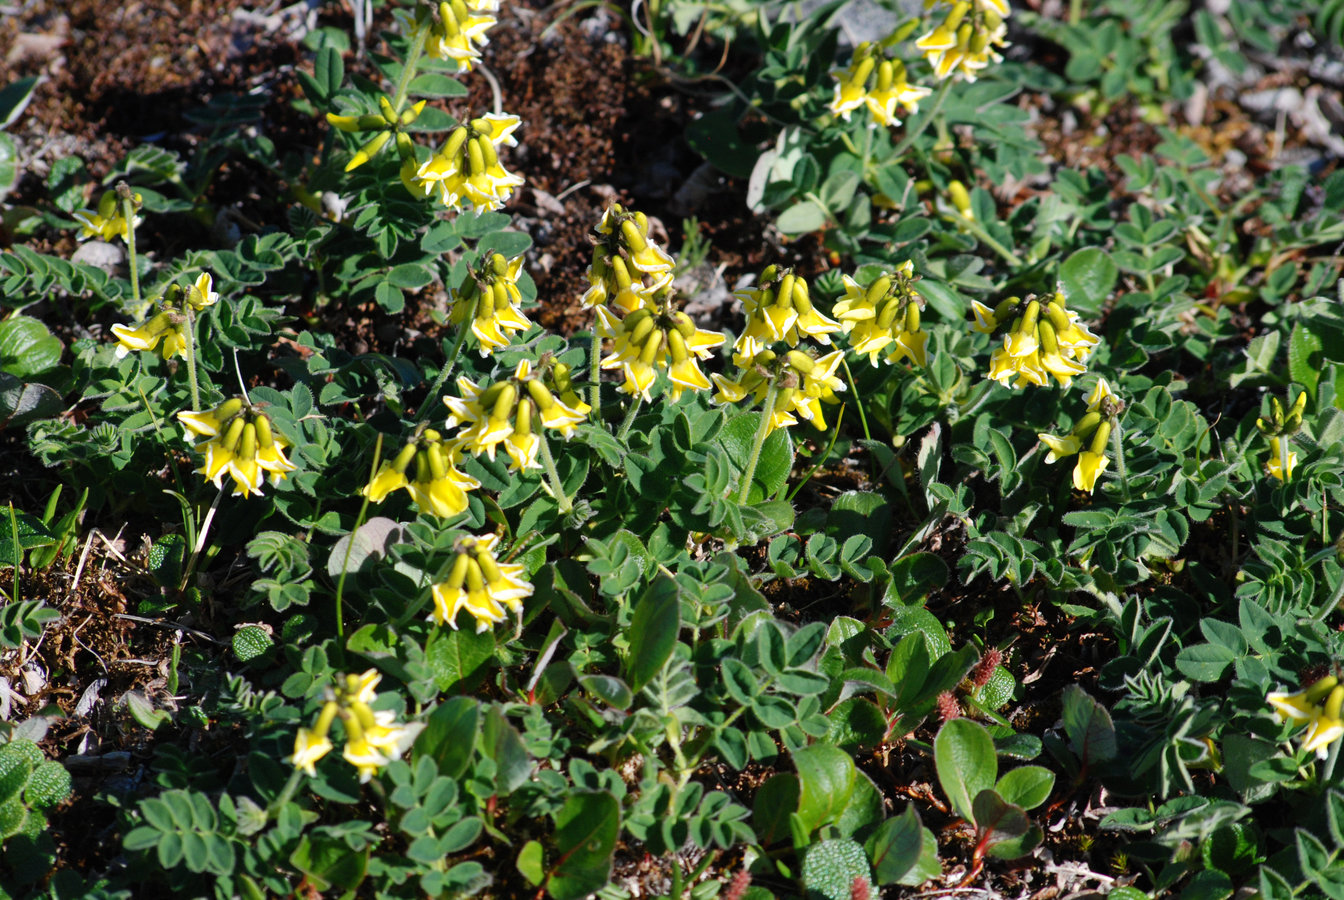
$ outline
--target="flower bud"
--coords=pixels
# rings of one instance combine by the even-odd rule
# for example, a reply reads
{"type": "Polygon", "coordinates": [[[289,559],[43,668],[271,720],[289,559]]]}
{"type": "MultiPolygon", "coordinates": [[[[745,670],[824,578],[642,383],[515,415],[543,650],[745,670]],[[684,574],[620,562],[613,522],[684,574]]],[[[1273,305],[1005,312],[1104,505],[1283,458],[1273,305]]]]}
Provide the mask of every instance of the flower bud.
{"type": "Polygon", "coordinates": [[[547,412],[554,407],[555,400],[552,394],[539,379],[530,379],[525,382],[528,393],[538,409],[543,412],[547,412]]]}
{"type": "Polygon", "coordinates": [[[427,100],[421,100],[402,112],[399,118],[400,124],[404,126],[412,124],[419,116],[423,111],[427,104],[427,100]]]}
{"type": "Polygon", "coordinates": [[[890,276],[884,274],[872,282],[867,289],[865,293],[865,298],[867,302],[876,305],[881,298],[885,296],[890,289],[892,284],[892,280],[890,276]]]}
{"type": "Polygon", "coordinates": [[[949,196],[957,210],[964,216],[968,218],[973,218],[971,201],[966,187],[958,180],[952,180],[947,187],[949,196]]]}
{"type": "Polygon", "coordinates": [[[526,436],[532,434],[532,421],[534,409],[533,402],[529,399],[524,399],[518,402],[513,431],[515,435],[526,436]]]}
{"type": "Polygon", "coordinates": [[[785,274],[780,282],[775,303],[776,306],[787,308],[793,305],[794,286],[796,279],[792,272],[785,274]]]}
{"type": "Polygon", "coordinates": [[[876,62],[870,55],[858,61],[854,66],[851,83],[858,85],[864,85],[875,68],[876,62]]]}
{"type": "Polygon", "coordinates": [[[479,175],[484,173],[486,169],[486,165],[480,139],[476,139],[467,142],[468,160],[468,173],[471,175],[479,175]]]}
{"type": "Polygon", "coordinates": [[[392,133],[388,131],[383,131],[378,133],[361,147],[346,166],[344,171],[349,172],[369,161],[378,153],[390,138],[392,133]]]}
{"type": "Polygon", "coordinates": [[[238,417],[233,419],[228,429],[220,443],[220,447],[225,450],[231,452],[235,452],[242,438],[246,423],[244,417],[238,417]]]}
{"type": "Polygon", "coordinates": [[[894,78],[894,68],[891,60],[884,59],[878,67],[877,88],[879,92],[885,92],[890,90],[892,86],[894,78]]]}
{"type": "Polygon", "coordinates": [[[1104,454],[1111,434],[1111,425],[1109,421],[1101,421],[1093,435],[1090,447],[1091,452],[1098,454],[1104,454]]]}
{"type": "Polygon", "coordinates": [[[797,371],[804,374],[809,374],[815,370],[815,361],[804,352],[796,350],[791,350],[787,352],[786,357],[788,364],[797,371]]]}
{"type": "Polygon", "coordinates": [[[648,247],[647,242],[634,221],[627,219],[621,222],[621,233],[626,245],[635,253],[641,253],[648,247]]]}
{"type": "Polygon", "coordinates": [[[404,474],[407,468],[415,457],[419,449],[418,445],[414,443],[410,443],[403,447],[394,459],[391,465],[392,469],[399,473],[404,474]]]}
{"type": "Polygon", "coordinates": [[[1339,682],[1337,677],[1333,675],[1328,675],[1311,684],[1304,693],[1304,697],[1307,702],[1314,705],[1326,698],[1339,682]]]}
{"type": "Polygon", "coordinates": [[[398,115],[389,99],[384,95],[380,95],[377,99],[384,121],[389,125],[395,125],[398,121],[398,115]]]}
{"type": "Polygon", "coordinates": [[[254,422],[248,422],[243,429],[238,448],[237,455],[241,460],[250,460],[255,459],[258,444],[256,427],[254,422]]]}
{"type": "Polygon", "coordinates": [[[465,127],[460,126],[451,133],[440,152],[444,156],[451,159],[457,157],[469,136],[468,131],[465,127]]]}
{"type": "Polygon", "coordinates": [[[263,414],[254,415],[253,422],[254,427],[255,425],[257,446],[263,450],[269,450],[275,446],[274,438],[271,426],[268,418],[263,414]]]}

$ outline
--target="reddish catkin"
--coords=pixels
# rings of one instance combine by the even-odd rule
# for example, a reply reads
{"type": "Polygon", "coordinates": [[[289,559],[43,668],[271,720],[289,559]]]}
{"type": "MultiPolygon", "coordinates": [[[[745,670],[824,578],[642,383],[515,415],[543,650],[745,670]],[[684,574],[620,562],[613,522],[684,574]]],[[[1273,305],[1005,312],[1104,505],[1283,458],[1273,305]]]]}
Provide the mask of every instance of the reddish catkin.
{"type": "Polygon", "coordinates": [[[988,648],[969,675],[969,679],[976,689],[981,689],[990,681],[996,668],[1002,663],[1003,653],[997,648],[988,648]]]}
{"type": "Polygon", "coordinates": [[[851,900],[870,900],[870,887],[866,877],[861,875],[855,877],[852,883],[850,895],[851,900]]]}
{"type": "Polygon", "coordinates": [[[724,900],[741,900],[752,880],[750,873],[744,868],[737,870],[730,883],[727,890],[723,896],[724,900]]]}
{"type": "Polygon", "coordinates": [[[961,709],[954,695],[949,691],[945,691],[940,693],[937,699],[937,709],[939,715],[944,722],[960,717],[962,714],[961,709]]]}

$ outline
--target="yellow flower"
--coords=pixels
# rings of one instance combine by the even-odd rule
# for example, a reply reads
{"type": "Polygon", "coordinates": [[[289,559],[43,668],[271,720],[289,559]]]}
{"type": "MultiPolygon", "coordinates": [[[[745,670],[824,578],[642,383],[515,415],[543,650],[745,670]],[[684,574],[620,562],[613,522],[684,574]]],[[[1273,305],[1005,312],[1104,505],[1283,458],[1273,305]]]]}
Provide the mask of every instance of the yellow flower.
{"type": "Polygon", "coordinates": [[[692,320],[685,313],[671,308],[669,293],[664,290],[653,300],[657,307],[636,309],[619,321],[604,307],[598,307],[597,331],[603,338],[613,339],[613,352],[600,362],[603,369],[622,369],[624,380],[620,390],[647,400],[651,399],[650,391],[658,370],[667,371],[671,384],[669,391],[672,400],[677,400],[685,390],[707,390],[712,386],[698,366],[698,361],[709,359],[726,338],[721,334],[697,329],[692,320]]]}
{"type": "Polygon", "coordinates": [[[174,310],[164,309],[136,328],[120,324],[111,325],[111,330],[118,340],[116,351],[117,358],[122,358],[132,351],[159,351],[164,359],[184,355],[187,339],[185,318],[174,310]]]}
{"type": "Polygon", "coordinates": [[[927,333],[919,329],[922,300],[913,288],[913,264],[908,261],[891,273],[882,275],[865,287],[859,285],[851,276],[843,276],[846,293],[832,311],[850,337],[851,348],[858,354],[868,354],[871,365],[876,366],[878,355],[884,350],[890,350],[885,360],[891,364],[907,358],[916,366],[926,366],[927,333]]]}
{"type": "Polygon", "coordinates": [[[219,293],[213,291],[213,283],[212,276],[207,272],[202,272],[187,292],[186,300],[195,311],[201,311],[217,302],[219,298],[219,293]]]}
{"type": "Polygon", "coordinates": [[[896,116],[896,107],[901,107],[906,114],[918,111],[918,102],[931,92],[928,88],[909,85],[904,64],[898,60],[886,59],[879,49],[869,42],[864,42],[857,47],[848,68],[834,70],[831,74],[837,82],[829,111],[847,122],[853,110],[866,106],[873,120],[872,125],[893,126],[901,123],[896,116]]]}
{"type": "Polygon", "coordinates": [[[512,335],[527,330],[533,325],[521,310],[522,297],[517,282],[523,266],[523,255],[508,261],[502,254],[494,253],[478,270],[470,271],[460,290],[452,293],[453,303],[450,314],[450,320],[461,328],[469,319],[472,331],[478,340],[481,357],[487,356],[510,343],[512,335]]]}
{"type": "Polygon", "coordinates": [[[1062,438],[1045,433],[1038,434],[1038,438],[1049,450],[1045,462],[1050,463],[1078,453],[1078,459],[1073,472],[1073,483],[1076,488],[1091,493],[1099,476],[1109,463],[1106,452],[1112,429],[1111,421],[1124,406],[1111,391],[1105,379],[1099,379],[1087,398],[1087,411],[1068,435],[1062,438]],[[1082,449],[1090,437],[1087,450],[1082,449]]]}
{"type": "Polygon", "coordinates": [[[390,760],[371,745],[367,739],[360,735],[347,737],[343,753],[343,758],[357,769],[361,783],[366,783],[377,773],[378,769],[386,765],[390,760]]]}
{"type": "Polygon", "coordinates": [[[799,350],[790,350],[780,356],[768,349],[760,352],[743,368],[738,381],[734,381],[716,373],[711,377],[718,389],[711,401],[717,404],[735,403],[751,395],[753,404],[765,402],[772,385],[775,389],[772,407],[762,412],[770,416],[769,431],[797,424],[796,413],[819,430],[827,429],[822,403],[838,403],[835,392],[845,390],[844,382],[835,373],[843,359],[843,351],[838,350],[817,359],[799,350]]]}
{"type": "Polygon", "coordinates": [[[421,29],[427,29],[425,52],[433,58],[455,62],[461,71],[470,71],[481,56],[481,48],[489,43],[485,33],[497,23],[498,0],[457,0],[451,3],[443,2],[439,4],[437,22],[425,15],[419,16],[408,10],[396,10],[394,14],[409,38],[414,39],[421,29]]]}
{"type": "Polygon", "coordinates": [[[293,754],[286,760],[310,776],[315,776],[315,763],[326,755],[334,747],[328,736],[331,724],[339,709],[338,703],[330,699],[324,706],[313,729],[301,727],[297,730],[293,754]]]}
{"type": "Polygon", "coordinates": [[[506,618],[505,608],[521,615],[523,599],[533,594],[533,586],[527,581],[524,565],[498,562],[493,553],[499,537],[491,535],[482,537],[464,537],[458,541],[448,580],[432,585],[433,608],[430,619],[438,624],[458,628],[456,621],[459,612],[465,610],[475,619],[477,633],[486,631],[506,618]]]}
{"type": "Polygon", "coordinates": [[[1287,438],[1281,436],[1270,439],[1271,456],[1266,466],[1268,474],[1282,482],[1286,482],[1291,479],[1297,460],[1297,456],[1295,452],[1289,449],[1284,453],[1287,448],[1287,438]]]}
{"type": "Polygon", "coordinates": [[[101,195],[97,209],[83,209],[72,214],[80,224],[82,229],[77,239],[83,240],[95,237],[105,241],[110,241],[116,237],[121,237],[124,241],[129,242],[131,228],[140,225],[142,218],[134,215],[132,223],[126,220],[122,206],[115,190],[108,190],[101,195]]]}
{"type": "Polygon", "coordinates": [[[392,460],[384,460],[371,480],[360,492],[377,504],[396,490],[407,489],[419,511],[443,518],[450,518],[463,512],[468,506],[467,492],[481,486],[478,481],[456,468],[462,454],[457,444],[444,442],[439,432],[432,429],[425,429],[400,450],[392,460]],[[414,462],[413,479],[406,474],[414,462]]]}
{"type": "Polygon", "coordinates": [[[532,373],[531,363],[524,358],[518,365],[512,378],[502,380],[484,389],[465,376],[457,380],[463,398],[445,397],[444,402],[450,410],[448,426],[464,425],[455,442],[474,454],[483,453],[492,460],[501,443],[512,460],[511,471],[541,467],[538,459],[541,438],[537,431],[539,427],[558,431],[568,438],[585,415],[556,398],[537,375],[532,373]]]}
{"type": "Polygon", "coordinates": [[[1092,450],[1087,450],[1079,454],[1078,461],[1073,472],[1073,483],[1076,489],[1091,493],[1094,489],[1096,479],[1108,464],[1109,460],[1103,453],[1092,450]]]}
{"type": "Polygon", "coordinates": [[[261,411],[246,405],[240,398],[232,398],[213,410],[180,412],[177,417],[189,431],[207,438],[196,445],[205,452],[204,465],[198,472],[221,488],[224,474],[231,475],[235,483],[234,495],[261,495],[261,483],[268,473],[273,484],[277,484],[296,468],[283,453],[289,442],[273,432],[269,418],[261,411]]]}
{"type": "Polygon", "coordinates": [[[649,235],[650,222],[642,212],[626,210],[619,204],[612,204],[604,213],[592,235],[594,246],[592,259],[587,275],[590,286],[581,299],[584,306],[590,308],[608,304],[626,313],[645,307],[654,308],[657,304],[653,296],[671,285],[674,261],[649,235]]]}
{"type": "Polygon", "coordinates": [[[976,81],[977,74],[992,62],[999,62],[1003,58],[994,49],[1006,47],[1006,19],[1011,12],[1006,0],[952,0],[940,5],[952,7],[943,21],[916,41],[915,47],[922,52],[933,68],[935,77],[941,80],[955,76],[970,82],[976,81]]]}
{"type": "Polygon", "coordinates": [[[994,333],[1006,322],[1012,322],[1002,339],[1002,345],[992,353],[989,377],[1007,386],[1020,387],[1029,384],[1044,386],[1053,378],[1063,387],[1069,387],[1073,378],[1086,372],[1086,361],[1099,339],[1080,322],[1076,314],[1065,307],[1063,295],[1057,293],[1046,302],[1030,299],[1024,303],[1016,298],[1009,298],[993,309],[973,300],[974,330],[981,333],[994,333]]]}
{"type": "Polygon", "coordinates": [[[793,274],[792,269],[784,269],[771,265],[762,271],[758,287],[736,292],[735,296],[742,301],[746,318],[743,330],[734,345],[734,363],[745,368],[752,359],[775,342],[783,341],[796,348],[801,334],[811,337],[825,346],[831,343],[830,334],[841,330],[841,324],[820,314],[812,304],[806,280],[793,274]]]}
{"type": "Polygon", "coordinates": [[[1062,458],[1078,453],[1081,448],[1081,440],[1079,436],[1072,434],[1063,438],[1057,437],[1044,433],[1038,434],[1038,439],[1050,449],[1045,460],[1047,464],[1052,463],[1062,458]]]}
{"type": "Polygon", "coordinates": [[[1332,675],[1319,680],[1301,692],[1291,695],[1281,692],[1270,692],[1265,699],[1281,717],[1297,724],[1308,724],[1303,736],[1302,751],[1315,752],[1320,759],[1327,758],[1329,746],[1344,736],[1344,722],[1341,718],[1341,708],[1344,704],[1344,685],[1340,685],[1337,678],[1332,675]]]}
{"type": "Polygon", "coordinates": [[[512,194],[514,188],[524,183],[524,179],[504,169],[498,157],[498,146],[516,146],[517,140],[511,136],[521,122],[517,116],[488,114],[455,129],[441,148],[418,168],[414,181],[427,196],[437,189],[442,204],[453,209],[479,211],[500,209],[512,194]]]}

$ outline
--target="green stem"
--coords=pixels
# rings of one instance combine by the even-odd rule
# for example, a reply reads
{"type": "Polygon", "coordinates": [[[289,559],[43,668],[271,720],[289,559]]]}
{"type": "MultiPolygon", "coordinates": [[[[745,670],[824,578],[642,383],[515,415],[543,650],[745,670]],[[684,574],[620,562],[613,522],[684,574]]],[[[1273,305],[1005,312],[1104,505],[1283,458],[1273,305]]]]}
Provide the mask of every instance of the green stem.
{"type": "Polygon", "coordinates": [[[1333,611],[1337,609],[1342,600],[1344,602],[1344,582],[1341,583],[1327,602],[1312,617],[1312,621],[1321,622],[1333,611]]]}
{"type": "Polygon", "coordinates": [[[934,103],[931,109],[916,124],[913,128],[908,128],[905,136],[895,147],[888,158],[897,159],[924,133],[940,111],[950,90],[953,79],[948,78],[943,80],[934,99],[934,103]]]}
{"type": "Polygon", "coordinates": [[[973,219],[961,217],[960,222],[974,235],[993,250],[1010,265],[1016,267],[1021,267],[1023,263],[1020,257],[1005,247],[989,234],[987,230],[980,223],[973,219]]]}
{"type": "Polygon", "coordinates": [[[268,820],[273,818],[293,797],[304,774],[302,770],[295,768],[281,792],[272,803],[268,805],[266,812],[268,820]]]}
{"type": "Polygon", "coordinates": [[[1318,784],[1322,787],[1328,786],[1331,780],[1344,741],[1337,739],[1331,744],[1327,758],[1321,772],[1318,784]]]}
{"type": "Polygon", "coordinates": [[[210,527],[224,493],[222,487],[217,493],[202,523],[194,544],[192,554],[184,570],[179,586],[179,590],[185,589],[200,555],[204,548],[210,527]]]}
{"type": "Polygon", "coordinates": [[[415,424],[421,423],[426,417],[430,409],[436,406],[434,402],[438,397],[454,367],[464,343],[468,329],[468,323],[465,319],[461,324],[454,343],[446,360],[436,379],[431,386],[423,404],[416,417],[415,424]]]}
{"type": "Polygon", "coordinates": [[[122,214],[127,224],[126,239],[128,254],[130,277],[134,306],[137,315],[140,314],[141,296],[138,278],[138,272],[134,222],[135,212],[133,200],[129,197],[121,197],[122,214]]]}
{"type": "Polygon", "coordinates": [[[632,401],[618,430],[617,437],[623,440],[625,439],[642,404],[642,395],[637,393],[633,396],[632,401]]]}
{"type": "Polygon", "coordinates": [[[540,454],[557,503],[559,512],[563,515],[567,515],[574,508],[566,494],[550,449],[547,435],[543,432],[540,436],[540,454]]]}
{"type": "Polygon", "coordinates": [[[773,410],[778,388],[776,384],[772,382],[765,396],[762,408],[761,419],[754,437],[752,449],[743,475],[743,479],[739,493],[739,504],[747,504],[750,487],[764,442],[770,431],[773,410]]]}
{"type": "Polygon", "coordinates": [[[195,324],[191,306],[189,300],[190,292],[183,292],[183,311],[186,321],[185,357],[186,357],[193,410],[201,410],[199,386],[197,371],[195,347],[195,324]]]}
{"type": "MultiPolygon", "coordinates": [[[[337,638],[338,665],[344,665],[344,651],[343,591],[349,568],[349,561],[355,545],[355,537],[364,522],[370,501],[366,492],[349,538],[336,587],[335,598],[335,610],[337,638]]],[[[371,466],[370,483],[380,467],[383,436],[380,432],[376,437],[374,458],[371,466]]]]}
{"type": "Polygon", "coordinates": [[[589,370],[589,402],[595,422],[600,425],[602,421],[600,402],[600,370],[602,339],[597,330],[597,323],[594,319],[590,349],[589,370]]]}
{"type": "Polygon", "coordinates": [[[429,31],[428,22],[423,26],[418,28],[410,46],[405,62],[395,89],[392,104],[393,109],[400,113],[405,102],[409,86],[415,72],[419,59],[423,52],[429,31]]]}
{"type": "Polygon", "coordinates": [[[862,404],[855,381],[849,368],[845,357],[842,357],[842,362],[850,387],[854,394],[856,407],[861,421],[865,439],[871,440],[871,435],[862,404]]]}
{"type": "Polygon", "coordinates": [[[1125,503],[1130,502],[1130,494],[1127,476],[1127,468],[1124,457],[1122,442],[1122,427],[1118,419],[1114,421],[1111,433],[1112,452],[1115,458],[1117,475],[1122,489],[1122,498],[1125,503]]]}

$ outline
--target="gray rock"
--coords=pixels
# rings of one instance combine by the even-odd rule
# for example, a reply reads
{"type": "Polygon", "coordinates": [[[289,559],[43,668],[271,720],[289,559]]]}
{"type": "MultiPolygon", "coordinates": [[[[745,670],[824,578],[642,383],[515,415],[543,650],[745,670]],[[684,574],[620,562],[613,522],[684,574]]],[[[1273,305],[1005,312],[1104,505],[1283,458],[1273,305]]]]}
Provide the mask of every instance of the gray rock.
{"type": "Polygon", "coordinates": [[[125,261],[125,251],[121,245],[97,240],[90,240],[79,247],[72,256],[72,262],[88,264],[100,269],[111,275],[115,274],[125,261]]]}

